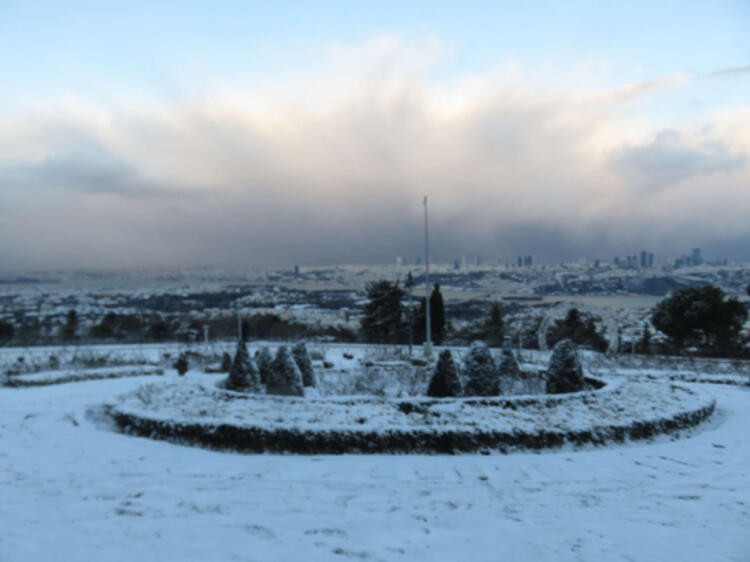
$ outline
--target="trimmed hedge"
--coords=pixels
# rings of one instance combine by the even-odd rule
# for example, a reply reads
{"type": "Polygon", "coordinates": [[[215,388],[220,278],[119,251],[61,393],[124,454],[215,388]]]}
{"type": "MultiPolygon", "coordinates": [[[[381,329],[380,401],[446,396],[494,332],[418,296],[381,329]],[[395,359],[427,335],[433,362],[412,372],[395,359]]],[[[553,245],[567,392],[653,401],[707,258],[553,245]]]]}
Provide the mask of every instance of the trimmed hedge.
{"type": "MultiPolygon", "coordinates": [[[[353,424],[334,428],[248,425],[236,425],[219,422],[172,421],[121,410],[113,405],[105,406],[105,413],[113,419],[117,427],[125,433],[157,439],[212,448],[254,453],[340,454],[353,453],[436,453],[440,454],[508,452],[557,448],[567,445],[578,447],[589,445],[599,446],[631,440],[648,439],[661,434],[669,434],[696,426],[711,416],[715,408],[715,400],[700,400],[693,407],[650,419],[598,425],[583,429],[543,429],[533,432],[515,428],[503,429],[472,428],[467,425],[400,427],[374,429],[364,423],[360,428],[353,424]]],[[[565,400],[564,395],[539,399],[459,399],[463,404],[497,406],[513,410],[520,409],[530,402],[552,406],[565,400]]],[[[405,414],[426,412],[431,405],[452,403],[456,399],[395,401],[394,406],[405,414]]],[[[690,389],[672,386],[670,392],[676,389],[695,395],[690,389]]],[[[577,399],[587,404],[587,396],[579,395],[577,399]]],[[[352,402],[367,403],[366,399],[352,402]]]]}
{"type": "Polygon", "coordinates": [[[661,434],[668,434],[695,426],[711,416],[715,408],[715,402],[694,411],[680,413],[673,417],[650,421],[637,421],[628,426],[597,427],[590,430],[566,431],[541,431],[536,433],[483,431],[446,430],[437,432],[422,430],[390,430],[380,431],[349,429],[345,430],[316,430],[292,428],[269,429],[258,427],[242,427],[226,424],[173,423],[107,410],[121,431],[135,435],[185,444],[193,444],[215,449],[227,449],[243,452],[260,453],[333,454],[364,453],[427,453],[450,454],[480,452],[494,452],[507,453],[517,450],[537,450],[561,447],[568,444],[578,447],[589,444],[598,446],[630,440],[649,439],[661,434]]]}
{"type": "Polygon", "coordinates": [[[157,375],[161,376],[165,372],[160,368],[145,369],[125,371],[116,371],[89,373],[83,372],[72,372],[62,376],[48,379],[38,378],[24,380],[24,375],[9,376],[4,386],[20,388],[27,387],[45,386],[73,382],[80,382],[132,377],[157,375]]]}

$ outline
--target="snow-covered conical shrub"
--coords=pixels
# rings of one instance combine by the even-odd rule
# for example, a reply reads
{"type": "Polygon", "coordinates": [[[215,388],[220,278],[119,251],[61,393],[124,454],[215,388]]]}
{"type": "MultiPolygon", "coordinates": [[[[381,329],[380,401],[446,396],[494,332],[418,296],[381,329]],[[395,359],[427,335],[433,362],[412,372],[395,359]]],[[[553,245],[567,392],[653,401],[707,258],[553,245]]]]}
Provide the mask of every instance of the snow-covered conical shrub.
{"type": "Polygon", "coordinates": [[[494,360],[487,345],[483,342],[475,342],[471,344],[464,361],[464,371],[466,379],[466,385],[463,393],[467,396],[495,396],[499,394],[499,378],[494,360]]]}
{"type": "Polygon", "coordinates": [[[222,354],[220,366],[221,372],[229,373],[231,369],[232,363],[232,358],[229,353],[225,351],[222,354]]]}
{"type": "Polygon", "coordinates": [[[513,353],[512,349],[507,345],[501,352],[498,364],[498,370],[500,389],[503,394],[510,394],[519,385],[521,378],[521,371],[518,362],[513,353]]]}
{"type": "Polygon", "coordinates": [[[259,371],[261,383],[266,384],[271,370],[273,359],[267,347],[260,347],[255,353],[255,361],[259,371]]]}
{"type": "Polygon", "coordinates": [[[546,392],[551,394],[558,393],[564,393],[581,391],[584,387],[584,378],[583,371],[578,356],[576,348],[571,340],[566,339],[559,342],[554,346],[547,373],[546,392]]]}
{"type": "Polygon", "coordinates": [[[266,392],[269,394],[292,396],[304,396],[304,388],[301,373],[287,347],[281,345],[278,349],[275,357],[273,361],[267,382],[266,392]]]}
{"type": "Polygon", "coordinates": [[[313,387],[317,386],[317,379],[313,368],[311,359],[308,353],[306,346],[304,342],[298,342],[292,349],[292,353],[294,360],[298,367],[302,375],[303,385],[306,387],[313,387]]]}
{"type": "Polygon", "coordinates": [[[427,391],[427,395],[433,397],[455,397],[461,395],[461,385],[457,367],[449,350],[444,350],[440,355],[427,391]]]}
{"type": "Polygon", "coordinates": [[[228,376],[225,382],[225,388],[232,390],[244,392],[259,392],[261,389],[260,376],[257,367],[252,359],[249,355],[245,342],[240,340],[237,347],[228,376]]]}

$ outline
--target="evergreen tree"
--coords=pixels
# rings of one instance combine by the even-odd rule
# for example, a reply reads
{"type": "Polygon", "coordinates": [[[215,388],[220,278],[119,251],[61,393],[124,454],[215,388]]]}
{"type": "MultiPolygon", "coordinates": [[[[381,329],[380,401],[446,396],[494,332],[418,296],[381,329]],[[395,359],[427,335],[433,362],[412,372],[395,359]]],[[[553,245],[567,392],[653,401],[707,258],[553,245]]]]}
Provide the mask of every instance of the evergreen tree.
{"type": "Polygon", "coordinates": [[[571,340],[567,339],[557,343],[553,349],[547,373],[546,392],[550,394],[576,392],[584,389],[584,378],[583,371],[578,356],[576,348],[571,340]]]}
{"type": "Polygon", "coordinates": [[[475,342],[471,344],[466,356],[464,371],[467,381],[464,391],[466,396],[494,396],[498,395],[500,390],[498,373],[493,359],[489,349],[484,342],[475,342]]]}
{"type": "Polygon", "coordinates": [[[512,392],[514,387],[521,377],[521,371],[517,360],[510,346],[506,345],[502,350],[498,364],[498,373],[500,381],[500,387],[503,394],[507,394],[512,392]]]}
{"type": "Polygon", "coordinates": [[[402,340],[404,330],[402,305],[403,291],[399,286],[398,282],[392,283],[386,280],[381,280],[368,284],[367,289],[368,302],[365,307],[364,314],[361,324],[362,333],[366,341],[374,343],[397,343],[402,340]]]}
{"type": "Polygon", "coordinates": [[[445,335],[445,323],[446,325],[444,303],[439,284],[435,283],[430,296],[430,309],[431,331],[432,341],[438,345],[443,342],[445,335]]]}
{"type": "Polygon", "coordinates": [[[607,340],[597,330],[594,318],[589,314],[583,314],[576,308],[570,308],[565,319],[556,321],[550,328],[547,334],[547,339],[548,345],[553,345],[562,340],[569,339],[576,345],[585,346],[597,351],[605,351],[608,346],[607,340]]]}
{"type": "Polygon", "coordinates": [[[306,387],[313,387],[317,386],[317,378],[314,371],[311,360],[304,342],[298,342],[292,349],[292,353],[294,360],[302,375],[303,385],[306,387]]]}
{"type": "Polygon", "coordinates": [[[263,384],[267,384],[267,383],[272,366],[273,359],[267,347],[262,347],[255,351],[255,359],[260,375],[260,379],[263,384]]]}
{"type": "Polygon", "coordinates": [[[267,393],[270,394],[290,396],[304,396],[304,387],[301,373],[287,347],[281,345],[278,349],[274,359],[267,383],[267,393]]]}
{"type": "Polygon", "coordinates": [[[440,355],[427,391],[427,395],[433,397],[455,397],[461,395],[461,385],[457,369],[450,350],[444,350],[440,355]]]}
{"type": "Polygon", "coordinates": [[[62,336],[64,341],[71,341],[75,339],[78,325],[78,318],[77,313],[75,309],[68,310],[66,317],[66,321],[63,327],[62,336]]]}
{"type": "Polygon", "coordinates": [[[0,344],[6,343],[13,339],[15,331],[13,324],[4,320],[0,319],[0,344]]]}
{"type": "Polygon", "coordinates": [[[651,341],[652,337],[651,331],[647,322],[644,322],[643,327],[642,335],[639,344],[640,351],[645,354],[650,354],[651,341]]]}
{"type": "Polygon", "coordinates": [[[503,348],[498,365],[498,373],[501,378],[505,377],[514,379],[519,377],[521,372],[519,364],[512,350],[509,346],[503,348]]]}
{"type": "Polygon", "coordinates": [[[232,358],[229,353],[225,351],[222,355],[220,367],[220,371],[224,373],[229,373],[231,369],[232,365],[232,358]]]}
{"type": "Polygon", "coordinates": [[[411,355],[415,337],[414,330],[415,330],[414,319],[415,313],[412,301],[412,290],[415,284],[413,278],[411,271],[409,271],[407,277],[405,284],[405,288],[409,298],[408,322],[409,330],[409,354],[411,355]]]}
{"type": "Polygon", "coordinates": [[[500,303],[494,302],[491,306],[488,318],[485,323],[485,337],[490,346],[498,347],[504,343],[504,323],[502,315],[502,311],[500,303]]]}
{"type": "Polygon", "coordinates": [[[738,345],[742,327],[748,315],[745,307],[735,296],[727,299],[720,288],[711,286],[679,288],[672,296],[663,300],[656,306],[651,319],[652,325],[668,336],[677,349],[689,345],[701,346],[704,350],[724,351],[738,345]]]}
{"type": "Polygon", "coordinates": [[[239,338],[234,358],[225,384],[226,389],[242,392],[261,392],[260,376],[257,367],[248,352],[245,342],[239,338]]]}
{"type": "Polygon", "coordinates": [[[180,353],[177,359],[173,364],[173,368],[175,368],[177,372],[180,376],[184,375],[188,371],[189,367],[188,358],[186,353],[180,353]]]}

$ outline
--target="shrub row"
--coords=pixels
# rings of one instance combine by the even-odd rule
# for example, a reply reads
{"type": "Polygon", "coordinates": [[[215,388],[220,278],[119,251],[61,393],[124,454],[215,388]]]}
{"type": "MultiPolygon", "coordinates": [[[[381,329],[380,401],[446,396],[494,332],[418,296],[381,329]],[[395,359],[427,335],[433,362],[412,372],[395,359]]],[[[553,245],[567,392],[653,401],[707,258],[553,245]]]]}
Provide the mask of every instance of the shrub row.
{"type": "MultiPolygon", "coordinates": [[[[516,429],[500,430],[473,430],[462,427],[432,427],[376,429],[352,426],[332,429],[285,427],[240,426],[224,423],[176,422],[150,418],[130,412],[124,412],[111,405],[106,407],[106,412],[121,431],[135,435],[217,449],[228,449],[243,452],[259,453],[263,452],[309,454],[380,453],[404,454],[411,453],[435,453],[439,454],[509,452],[524,450],[538,450],[566,446],[603,445],[650,438],[663,434],[671,434],[697,425],[711,416],[715,408],[715,401],[711,400],[693,408],[649,420],[634,420],[630,423],[595,426],[589,429],[567,430],[563,428],[530,432],[516,429]]],[[[519,407],[519,402],[490,400],[494,402],[508,402],[509,407],[519,407]]],[[[418,405],[419,401],[402,401],[399,408],[406,404],[418,405]]]]}
{"type": "Polygon", "coordinates": [[[115,371],[87,373],[88,372],[72,372],[59,376],[48,378],[39,378],[20,375],[8,377],[5,385],[11,387],[31,387],[52,385],[73,382],[79,382],[130,377],[157,375],[163,375],[164,371],[160,368],[147,368],[127,371],[115,371]]]}

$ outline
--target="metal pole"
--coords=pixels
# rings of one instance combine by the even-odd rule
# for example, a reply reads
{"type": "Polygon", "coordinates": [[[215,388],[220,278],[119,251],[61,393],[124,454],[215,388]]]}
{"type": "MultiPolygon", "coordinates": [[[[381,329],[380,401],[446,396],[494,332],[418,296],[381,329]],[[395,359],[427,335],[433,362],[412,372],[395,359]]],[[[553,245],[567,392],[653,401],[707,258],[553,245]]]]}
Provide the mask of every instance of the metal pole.
{"type": "Polygon", "coordinates": [[[428,217],[427,196],[424,196],[423,202],[425,210],[425,295],[426,301],[425,305],[426,317],[426,335],[424,345],[424,355],[426,359],[430,359],[432,355],[431,326],[430,309],[430,301],[429,258],[428,224],[428,217]]]}
{"type": "Polygon", "coordinates": [[[414,282],[410,271],[407,280],[407,287],[409,299],[409,357],[412,357],[413,339],[413,309],[412,290],[414,282]]]}

